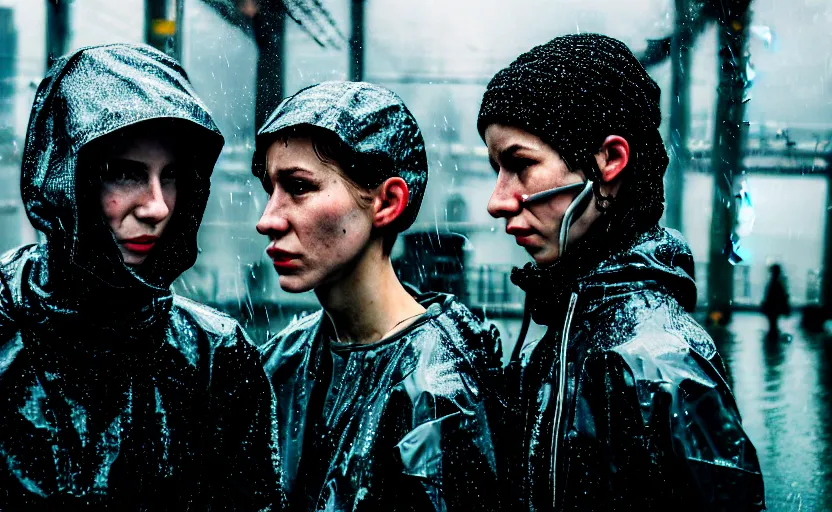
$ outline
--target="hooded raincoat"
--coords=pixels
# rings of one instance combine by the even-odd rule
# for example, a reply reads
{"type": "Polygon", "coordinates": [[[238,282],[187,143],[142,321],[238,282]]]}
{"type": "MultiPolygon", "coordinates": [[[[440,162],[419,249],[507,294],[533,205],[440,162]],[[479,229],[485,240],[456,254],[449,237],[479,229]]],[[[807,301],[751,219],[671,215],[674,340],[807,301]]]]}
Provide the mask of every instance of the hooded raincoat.
{"type": "Polygon", "coordinates": [[[178,63],[147,46],[111,45],[82,49],[56,62],[38,89],[29,124],[22,168],[22,196],[29,219],[46,241],[8,252],[0,263],[0,510],[72,510],[105,508],[123,510],[253,510],[270,505],[275,488],[269,436],[270,389],[257,352],[234,319],[171,293],[171,282],[194,263],[197,253],[196,235],[209,194],[209,178],[224,141],[178,63]],[[92,143],[122,128],[153,119],[179,119],[181,145],[193,150],[177,178],[178,202],[163,237],[141,267],[141,278],[124,264],[114,237],[102,217],[93,168],[82,161],[92,143]]]}
{"type": "Polygon", "coordinates": [[[487,415],[493,397],[491,385],[500,372],[499,343],[495,328],[488,329],[451,295],[426,294],[417,298],[428,311],[415,322],[396,334],[372,344],[340,344],[331,342],[331,325],[322,311],[295,322],[262,348],[268,358],[266,365],[277,397],[276,425],[282,489],[289,498],[291,510],[368,511],[499,510],[496,454],[487,415]]]}
{"type": "Polygon", "coordinates": [[[690,315],[696,300],[692,254],[676,232],[655,228],[640,237],[630,248],[610,257],[588,271],[552,283],[540,278],[530,293],[564,297],[536,313],[535,320],[550,325],[546,336],[518,350],[506,370],[512,408],[506,438],[512,443],[509,479],[516,509],[544,511],[746,511],[763,509],[763,483],[756,451],[743,430],[737,405],[726,381],[726,372],[712,340],[690,315]]]}

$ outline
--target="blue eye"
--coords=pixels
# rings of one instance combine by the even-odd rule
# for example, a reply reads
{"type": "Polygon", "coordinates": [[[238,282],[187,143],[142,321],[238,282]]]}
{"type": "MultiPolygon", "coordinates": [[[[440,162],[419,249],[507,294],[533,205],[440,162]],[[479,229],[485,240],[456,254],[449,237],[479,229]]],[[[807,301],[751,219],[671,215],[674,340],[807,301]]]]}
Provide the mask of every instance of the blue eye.
{"type": "Polygon", "coordinates": [[[292,195],[302,195],[313,190],[314,190],[314,186],[310,183],[305,180],[300,179],[296,178],[290,178],[285,181],[283,185],[286,192],[292,195]]]}
{"type": "Polygon", "coordinates": [[[522,171],[535,163],[533,160],[526,158],[513,157],[506,160],[506,167],[516,172],[522,171]]]}
{"type": "Polygon", "coordinates": [[[101,179],[103,183],[120,184],[132,184],[146,182],[148,177],[146,167],[139,163],[122,160],[116,160],[105,163],[101,172],[101,179]]]}

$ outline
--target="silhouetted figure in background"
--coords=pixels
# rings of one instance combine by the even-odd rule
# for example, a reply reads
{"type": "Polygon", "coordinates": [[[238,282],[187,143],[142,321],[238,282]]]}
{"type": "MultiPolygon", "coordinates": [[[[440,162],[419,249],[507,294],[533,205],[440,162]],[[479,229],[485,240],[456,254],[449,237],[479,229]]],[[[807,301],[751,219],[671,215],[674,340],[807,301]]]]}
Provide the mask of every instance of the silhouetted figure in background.
{"type": "Polygon", "coordinates": [[[779,334],[778,320],[780,316],[787,316],[791,313],[788,294],[782,275],[782,269],[779,264],[775,264],[770,267],[771,277],[766,289],[765,296],[762,305],[762,311],[768,319],[769,323],[769,335],[772,336],[779,334]]]}

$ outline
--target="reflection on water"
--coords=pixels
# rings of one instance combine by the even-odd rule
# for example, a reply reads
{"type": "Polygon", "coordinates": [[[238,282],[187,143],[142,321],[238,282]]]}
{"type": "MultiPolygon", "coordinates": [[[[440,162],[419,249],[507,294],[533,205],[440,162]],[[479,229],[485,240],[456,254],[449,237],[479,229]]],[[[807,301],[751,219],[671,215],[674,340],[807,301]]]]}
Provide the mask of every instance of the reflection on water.
{"type": "Polygon", "coordinates": [[[763,316],[755,313],[738,313],[728,330],[711,329],[711,333],[726,363],[746,430],[757,448],[764,474],[768,509],[772,511],[832,510],[832,467],[830,463],[830,437],[832,433],[830,360],[832,356],[832,341],[821,336],[807,335],[799,330],[796,316],[782,322],[783,336],[773,338],[766,336],[767,322],[763,316]]]}

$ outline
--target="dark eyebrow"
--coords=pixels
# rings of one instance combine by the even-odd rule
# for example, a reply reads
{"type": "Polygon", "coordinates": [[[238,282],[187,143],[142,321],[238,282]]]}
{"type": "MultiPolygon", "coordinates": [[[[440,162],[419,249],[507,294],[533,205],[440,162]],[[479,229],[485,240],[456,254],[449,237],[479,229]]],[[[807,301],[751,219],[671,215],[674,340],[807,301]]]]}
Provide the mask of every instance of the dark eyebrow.
{"type": "Polygon", "coordinates": [[[129,159],[125,158],[110,158],[107,163],[117,163],[126,164],[132,166],[140,167],[146,171],[149,167],[143,162],[129,159]]]}
{"type": "Polygon", "coordinates": [[[500,158],[512,157],[517,153],[523,150],[532,149],[519,144],[513,144],[500,152],[500,158]]]}
{"type": "Polygon", "coordinates": [[[278,177],[283,176],[290,176],[299,173],[314,174],[314,171],[301,167],[295,166],[291,167],[276,169],[275,173],[278,177]]]}

